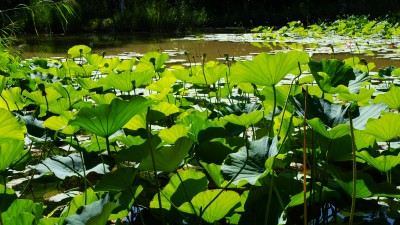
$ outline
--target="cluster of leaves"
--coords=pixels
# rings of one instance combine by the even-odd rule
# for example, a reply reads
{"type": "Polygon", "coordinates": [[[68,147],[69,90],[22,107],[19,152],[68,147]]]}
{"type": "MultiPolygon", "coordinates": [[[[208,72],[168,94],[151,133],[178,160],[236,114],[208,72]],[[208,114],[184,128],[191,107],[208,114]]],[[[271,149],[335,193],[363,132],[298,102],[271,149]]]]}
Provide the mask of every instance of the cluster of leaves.
{"type": "MultiPolygon", "coordinates": [[[[335,60],[312,61],[306,52],[278,52],[275,56],[263,52],[251,61],[238,62],[231,66],[228,56],[225,64],[212,61],[188,68],[178,66],[164,67],[169,55],[151,51],[139,59],[123,60],[92,54],[90,47],[79,45],[68,50],[70,57],[62,62],[48,59],[17,60],[4,51],[0,56],[0,171],[2,178],[0,185],[0,224],[128,224],[137,222],[171,224],[295,224],[303,219],[301,211],[304,200],[311,210],[309,221],[341,222],[349,217],[348,201],[353,197],[376,208],[380,206],[377,197],[386,199],[391,210],[398,206],[393,199],[399,197],[398,182],[393,175],[399,172],[399,152],[394,143],[400,134],[398,109],[400,88],[391,86],[389,91],[372,99],[375,90],[367,88],[371,79],[368,68],[357,59],[343,61],[335,60]],[[43,202],[34,197],[35,190],[47,183],[54,184],[56,194],[43,202]],[[297,165],[309,168],[305,190],[298,170],[297,165]],[[352,176],[351,163],[357,163],[357,176],[352,176]],[[288,74],[299,74],[286,86],[288,74]],[[19,177],[25,177],[20,184],[16,184],[19,177]],[[309,159],[303,163],[302,153],[309,159]],[[377,143],[387,143],[386,147],[377,143]],[[300,128],[305,123],[305,129],[300,128]]],[[[356,215],[368,213],[360,204],[356,215]]]]}
{"type": "Polygon", "coordinates": [[[363,37],[375,37],[390,39],[394,37],[398,37],[400,34],[400,28],[398,23],[392,23],[387,20],[382,19],[382,20],[375,19],[371,20],[364,16],[357,17],[355,16],[351,16],[344,19],[338,19],[329,23],[313,24],[306,27],[301,21],[293,21],[282,27],[277,30],[272,27],[259,26],[251,30],[254,32],[262,32],[261,37],[267,39],[285,40],[286,37],[291,36],[321,38],[335,34],[348,37],[348,38],[363,37]]]}

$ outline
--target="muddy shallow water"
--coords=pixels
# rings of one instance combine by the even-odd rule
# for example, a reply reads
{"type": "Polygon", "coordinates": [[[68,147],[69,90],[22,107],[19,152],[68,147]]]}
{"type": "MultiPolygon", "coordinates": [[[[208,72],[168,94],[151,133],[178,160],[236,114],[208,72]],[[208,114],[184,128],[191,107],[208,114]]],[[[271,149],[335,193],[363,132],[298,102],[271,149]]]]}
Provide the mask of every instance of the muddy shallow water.
{"type": "MultiPolygon", "coordinates": [[[[67,50],[74,45],[82,44],[91,46],[93,53],[101,54],[104,52],[109,55],[131,56],[137,54],[143,54],[150,51],[169,52],[170,58],[188,62],[188,59],[184,52],[188,53],[191,62],[200,62],[204,53],[206,53],[206,60],[210,60],[223,59],[225,54],[228,54],[230,58],[241,59],[250,59],[261,52],[284,49],[289,49],[281,42],[270,42],[270,44],[262,44],[258,38],[251,39],[251,34],[209,34],[194,36],[189,36],[184,38],[169,36],[160,36],[144,33],[138,33],[134,34],[104,35],[93,34],[64,36],[66,35],[40,36],[33,35],[20,37],[20,40],[16,47],[22,50],[22,58],[43,57],[67,57],[67,50]]],[[[375,54],[374,56],[362,53],[356,54],[357,51],[354,46],[353,49],[346,49],[338,45],[336,54],[333,54],[325,44],[322,44],[317,47],[310,48],[311,44],[299,42],[308,50],[313,59],[318,60],[324,58],[335,58],[342,59],[352,57],[352,55],[365,59],[369,62],[373,62],[377,65],[374,70],[391,65],[392,66],[400,67],[400,61],[397,56],[396,51],[391,49],[392,44],[381,44],[379,49],[371,47],[375,54]]]]}

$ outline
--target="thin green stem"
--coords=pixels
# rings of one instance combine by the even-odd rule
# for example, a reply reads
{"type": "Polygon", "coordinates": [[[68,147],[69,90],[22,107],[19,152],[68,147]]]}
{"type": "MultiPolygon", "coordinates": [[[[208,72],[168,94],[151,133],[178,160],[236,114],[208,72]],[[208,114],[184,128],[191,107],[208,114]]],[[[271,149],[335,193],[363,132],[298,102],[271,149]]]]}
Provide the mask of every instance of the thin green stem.
{"type": "Polygon", "coordinates": [[[306,121],[307,115],[307,107],[308,101],[307,103],[308,93],[308,89],[306,85],[305,100],[305,104],[303,123],[303,200],[304,200],[303,204],[304,224],[305,225],[309,224],[308,223],[307,212],[307,176],[306,178],[307,172],[307,131],[306,133],[307,125],[307,119],[306,121]]]}
{"type": "Polygon", "coordinates": [[[349,110],[348,113],[350,125],[351,138],[352,142],[352,166],[353,171],[352,173],[353,177],[353,181],[352,198],[350,214],[349,224],[352,225],[354,220],[355,209],[356,199],[356,187],[357,177],[356,158],[356,148],[354,132],[353,121],[352,119],[351,110],[349,110]]]}
{"type": "Polygon", "coordinates": [[[109,137],[107,136],[105,137],[106,141],[106,146],[108,155],[111,156],[110,145],[109,141],[109,137]]]}
{"type": "Polygon", "coordinates": [[[146,118],[146,127],[148,140],[150,151],[152,161],[153,169],[156,185],[158,190],[157,194],[158,198],[159,207],[161,215],[162,223],[164,225],[165,223],[162,205],[161,198],[161,192],[159,183],[155,159],[154,155],[152,142],[151,138],[150,123],[149,119],[150,111],[150,107],[148,107],[146,118]]]}
{"type": "Polygon", "coordinates": [[[87,203],[87,183],[86,172],[85,163],[82,151],[79,151],[82,162],[81,162],[83,170],[84,184],[85,201],[85,206],[87,203]]]}

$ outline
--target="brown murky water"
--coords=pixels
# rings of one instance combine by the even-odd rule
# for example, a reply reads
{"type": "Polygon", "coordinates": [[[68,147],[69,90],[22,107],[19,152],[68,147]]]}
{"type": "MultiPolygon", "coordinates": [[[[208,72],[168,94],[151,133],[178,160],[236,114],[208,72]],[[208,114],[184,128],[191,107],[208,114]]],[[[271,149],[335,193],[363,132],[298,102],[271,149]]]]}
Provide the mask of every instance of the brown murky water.
{"type": "MultiPolygon", "coordinates": [[[[203,53],[207,53],[206,60],[215,60],[223,57],[227,54],[231,57],[251,57],[260,52],[271,51],[271,49],[266,47],[257,47],[248,42],[215,41],[195,40],[187,40],[177,39],[173,37],[160,36],[144,33],[137,33],[135,34],[119,34],[118,36],[93,34],[68,36],[56,35],[51,37],[47,36],[23,36],[18,44],[21,48],[23,52],[22,58],[67,56],[67,52],[70,47],[80,44],[84,44],[92,47],[92,52],[100,54],[105,51],[109,55],[117,55],[126,52],[133,52],[143,54],[150,51],[172,51],[177,52],[176,56],[170,56],[174,59],[188,59],[182,52],[188,52],[191,61],[200,62],[203,53]]],[[[374,62],[376,65],[375,71],[379,68],[390,66],[400,67],[400,60],[386,59],[375,56],[353,55],[360,58],[364,58],[369,62],[374,62]]],[[[353,56],[350,54],[347,53],[343,54],[313,54],[312,59],[319,60],[323,58],[330,58],[345,59],[353,56]]],[[[275,49],[281,49],[278,45],[275,49]]]]}

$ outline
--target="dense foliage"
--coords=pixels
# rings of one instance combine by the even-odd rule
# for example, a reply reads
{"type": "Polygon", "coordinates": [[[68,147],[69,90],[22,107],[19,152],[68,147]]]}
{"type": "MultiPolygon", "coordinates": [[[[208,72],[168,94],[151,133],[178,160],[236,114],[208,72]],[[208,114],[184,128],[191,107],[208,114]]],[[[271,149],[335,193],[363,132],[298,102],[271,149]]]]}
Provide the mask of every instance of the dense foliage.
{"type": "Polygon", "coordinates": [[[278,52],[274,54],[262,53],[250,61],[233,62],[227,54],[222,62],[211,61],[185,67],[178,65],[167,67],[168,54],[151,51],[138,58],[121,60],[117,57],[93,54],[89,46],[77,45],[68,50],[69,58],[61,60],[39,58],[23,61],[5,52],[0,53],[0,191],[0,224],[157,224],[300,224],[304,220],[309,224],[359,222],[374,224],[398,218],[399,183],[397,176],[400,171],[398,140],[400,133],[398,70],[394,68],[385,74],[370,73],[374,65],[354,57],[347,60],[327,59],[313,62],[307,53],[299,51],[278,52]]]}

